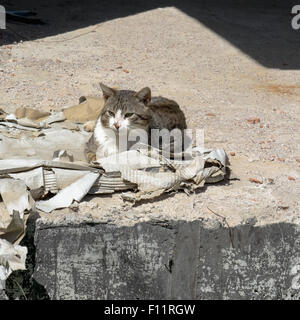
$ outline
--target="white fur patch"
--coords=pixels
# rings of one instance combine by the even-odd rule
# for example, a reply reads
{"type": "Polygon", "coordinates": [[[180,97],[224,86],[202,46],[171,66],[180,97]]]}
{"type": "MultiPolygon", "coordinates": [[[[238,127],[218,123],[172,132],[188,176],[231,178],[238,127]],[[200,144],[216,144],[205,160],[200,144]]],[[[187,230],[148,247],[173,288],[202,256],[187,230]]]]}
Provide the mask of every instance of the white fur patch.
{"type": "Polygon", "coordinates": [[[121,119],[121,110],[118,110],[116,114],[115,115],[115,120],[117,121],[121,119]]]}
{"type": "Polygon", "coordinates": [[[121,126],[124,128],[128,128],[129,122],[129,120],[128,119],[124,119],[122,122],[121,126]]]}
{"type": "Polygon", "coordinates": [[[94,136],[99,146],[97,151],[96,153],[96,157],[97,159],[109,156],[109,155],[117,153],[118,151],[117,143],[116,134],[114,130],[105,128],[102,125],[101,121],[101,117],[99,117],[94,132],[94,136]]]}
{"type": "Polygon", "coordinates": [[[110,117],[109,120],[109,126],[112,127],[113,127],[113,126],[115,122],[115,118],[114,117],[110,117]]]}
{"type": "Polygon", "coordinates": [[[129,124],[129,120],[124,118],[122,115],[122,111],[120,110],[118,110],[115,115],[115,117],[111,117],[109,120],[109,123],[112,128],[114,128],[114,125],[117,123],[119,123],[119,128],[127,128],[129,124]]]}
{"type": "Polygon", "coordinates": [[[94,136],[99,146],[96,153],[96,158],[99,159],[119,152],[118,143],[118,139],[117,139],[119,132],[115,127],[114,124],[118,122],[120,126],[118,130],[123,130],[128,128],[130,120],[124,119],[121,115],[121,110],[118,110],[115,117],[109,117],[109,124],[110,128],[106,128],[102,125],[100,116],[98,120],[94,132],[94,136]]]}

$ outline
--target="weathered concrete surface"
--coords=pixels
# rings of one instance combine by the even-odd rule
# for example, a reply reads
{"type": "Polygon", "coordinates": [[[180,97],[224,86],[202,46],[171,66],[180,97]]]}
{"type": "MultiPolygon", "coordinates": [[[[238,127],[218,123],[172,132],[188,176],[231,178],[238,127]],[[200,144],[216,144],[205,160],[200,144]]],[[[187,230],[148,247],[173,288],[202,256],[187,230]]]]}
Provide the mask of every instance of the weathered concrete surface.
{"type": "MultiPolygon", "coordinates": [[[[35,8],[39,16],[48,23],[42,27],[17,25],[8,25],[14,30],[31,40],[12,44],[11,38],[20,41],[19,37],[8,29],[4,33],[4,45],[0,46],[0,85],[1,107],[7,112],[13,112],[20,106],[30,106],[44,111],[57,110],[77,103],[81,95],[102,95],[98,85],[99,81],[123,89],[139,90],[147,85],[151,88],[153,96],[161,95],[177,101],[186,115],[189,129],[204,129],[205,148],[224,148],[228,155],[233,171],[240,180],[221,185],[212,185],[194,197],[177,194],[171,198],[140,206],[139,218],[150,220],[149,211],[168,220],[183,220],[191,221],[212,216],[207,207],[226,217],[230,225],[237,225],[246,217],[255,216],[262,224],[287,221],[293,224],[298,217],[300,205],[300,78],[299,31],[293,30],[291,26],[291,1],[259,0],[161,1],[130,1],[110,0],[103,9],[98,0],[73,0],[71,7],[68,0],[43,1],[17,0],[13,3],[17,7],[35,8]],[[250,122],[255,117],[261,122],[250,122]]],[[[82,212],[94,213],[102,219],[106,207],[122,213],[119,219],[136,222],[137,214],[119,208],[123,205],[116,198],[109,202],[102,198],[82,204],[82,212]]]]}
{"type": "Polygon", "coordinates": [[[253,226],[254,221],[229,229],[216,220],[204,221],[199,220],[191,222],[176,221],[168,222],[151,221],[128,227],[119,227],[113,224],[69,223],[54,225],[38,221],[35,233],[36,263],[33,278],[44,288],[51,299],[300,299],[300,227],[286,222],[262,226],[253,226]]]}
{"type": "MultiPolygon", "coordinates": [[[[63,106],[76,104],[80,95],[99,95],[98,82],[124,89],[138,90],[149,85],[154,95],[162,95],[177,101],[186,114],[189,129],[205,129],[205,145],[210,148],[224,148],[229,156],[232,169],[239,180],[207,186],[191,197],[180,193],[131,208],[116,197],[86,198],[72,214],[78,218],[78,222],[62,220],[67,212],[56,212],[39,221],[37,228],[26,240],[31,247],[27,274],[20,272],[14,275],[29,299],[49,298],[61,299],[85,297],[96,298],[138,297],[217,298],[298,298],[298,259],[300,191],[300,84],[299,32],[291,28],[291,1],[176,1],[155,1],[155,5],[139,1],[110,1],[104,11],[98,0],[76,1],[57,0],[50,3],[27,0],[26,7],[35,10],[48,24],[42,27],[17,25],[9,26],[18,33],[27,37],[29,41],[11,43],[22,38],[7,29],[4,34],[4,45],[0,47],[1,107],[8,112],[27,105],[44,111],[59,110],[63,106]],[[216,223],[217,218],[208,208],[224,217],[231,228],[234,248],[230,247],[228,226],[216,223]],[[170,221],[172,229],[152,224],[154,220],[170,221]],[[256,218],[258,222],[252,228],[243,222],[249,218],[256,218]],[[172,260],[174,264],[172,274],[164,267],[172,260]],[[209,219],[217,224],[209,227],[204,222],[209,219]],[[85,222],[86,214],[91,214],[93,218],[85,222]],[[259,118],[259,123],[250,122],[254,118],[259,118]],[[32,241],[35,233],[36,249],[32,241]],[[111,235],[111,240],[105,238],[105,234],[111,235]],[[251,182],[251,178],[257,179],[258,183],[251,182]],[[111,250],[113,244],[117,249],[111,250]]],[[[8,283],[8,296],[24,298],[12,278],[8,283]]],[[[15,7],[23,7],[25,0],[15,0],[15,7]]]]}

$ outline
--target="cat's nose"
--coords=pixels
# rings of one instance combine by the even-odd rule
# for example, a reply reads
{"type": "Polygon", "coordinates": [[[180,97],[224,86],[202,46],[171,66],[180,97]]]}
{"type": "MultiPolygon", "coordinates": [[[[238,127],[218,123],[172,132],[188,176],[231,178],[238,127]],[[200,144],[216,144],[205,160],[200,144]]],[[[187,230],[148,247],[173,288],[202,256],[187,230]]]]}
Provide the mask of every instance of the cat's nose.
{"type": "Polygon", "coordinates": [[[120,123],[119,122],[115,122],[114,125],[116,129],[119,129],[120,127],[120,123]]]}

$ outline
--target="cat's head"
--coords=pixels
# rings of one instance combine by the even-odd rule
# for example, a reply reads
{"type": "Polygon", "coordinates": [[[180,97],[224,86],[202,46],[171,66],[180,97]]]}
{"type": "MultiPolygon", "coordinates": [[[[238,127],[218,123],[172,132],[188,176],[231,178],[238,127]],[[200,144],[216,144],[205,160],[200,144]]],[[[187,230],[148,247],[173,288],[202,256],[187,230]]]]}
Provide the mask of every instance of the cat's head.
{"type": "Polygon", "coordinates": [[[102,124],[106,128],[110,128],[116,131],[125,128],[129,130],[136,129],[142,129],[147,130],[151,116],[147,106],[151,99],[151,90],[147,87],[137,92],[128,90],[118,90],[108,87],[101,83],[100,85],[102,90],[105,103],[100,115],[102,124]]]}

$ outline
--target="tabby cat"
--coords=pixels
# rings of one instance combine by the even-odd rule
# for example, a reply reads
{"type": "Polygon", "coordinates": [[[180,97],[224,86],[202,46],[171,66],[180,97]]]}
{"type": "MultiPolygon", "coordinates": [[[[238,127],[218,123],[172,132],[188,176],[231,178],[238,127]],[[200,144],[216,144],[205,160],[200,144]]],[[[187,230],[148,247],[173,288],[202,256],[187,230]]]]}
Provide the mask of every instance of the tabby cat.
{"type": "MultiPolygon", "coordinates": [[[[133,132],[145,132],[147,135],[146,143],[156,147],[162,148],[161,138],[158,146],[153,141],[156,139],[151,138],[151,132],[158,132],[158,130],[166,129],[170,131],[174,129],[182,133],[186,126],[186,122],[184,114],[176,102],[163,97],[151,97],[151,90],[147,87],[137,92],[129,90],[118,90],[108,87],[101,83],[100,85],[102,90],[105,103],[97,121],[94,131],[85,148],[85,154],[88,161],[94,161],[125,150],[120,150],[119,144],[119,140],[123,133],[127,138],[133,132]],[[159,129],[153,131],[152,129],[159,129]]],[[[125,149],[127,150],[133,145],[129,140],[125,149]]],[[[171,152],[173,151],[171,146],[171,152]]]]}

